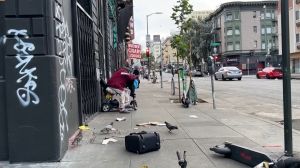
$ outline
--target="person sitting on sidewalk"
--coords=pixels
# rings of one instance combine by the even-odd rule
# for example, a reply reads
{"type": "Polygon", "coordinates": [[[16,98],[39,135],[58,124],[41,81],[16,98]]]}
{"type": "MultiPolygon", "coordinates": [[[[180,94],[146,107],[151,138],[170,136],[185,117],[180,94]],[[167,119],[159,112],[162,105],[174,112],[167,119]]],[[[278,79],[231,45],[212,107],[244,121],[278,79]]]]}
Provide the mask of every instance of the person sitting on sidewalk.
{"type": "Polygon", "coordinates": [[[119,104],[120,112],[128,112],[125,108],[126,106],[130,104],[130,90],[126,88],[131,84],[138,78],[136,75],[129,73],[129,70],[126,68],[120,68],[120,69],[113,73],[112,77],[109,79],[107,83],[109,87],[113,88],[119,95],[120,93],[119,100],[119,104]]]}

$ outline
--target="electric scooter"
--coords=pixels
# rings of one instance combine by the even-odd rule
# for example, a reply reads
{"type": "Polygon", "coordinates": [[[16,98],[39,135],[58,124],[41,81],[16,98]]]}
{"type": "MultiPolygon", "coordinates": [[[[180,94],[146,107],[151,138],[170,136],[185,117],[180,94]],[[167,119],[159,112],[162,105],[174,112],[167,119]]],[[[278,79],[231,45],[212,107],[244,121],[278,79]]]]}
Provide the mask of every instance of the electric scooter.
{"type": "Polygon", "coordinates": [[[300,168],[300,160],[299,158],[287,157],[279,157],[279,159],[275,159],[261,152],[257,151],[228,142],[223,143],[225,144],[215,146],[211,148],[210,149],[210,150],[222,155],[223,155],[227,158],[229,158],[255,168],[300,168]]]}

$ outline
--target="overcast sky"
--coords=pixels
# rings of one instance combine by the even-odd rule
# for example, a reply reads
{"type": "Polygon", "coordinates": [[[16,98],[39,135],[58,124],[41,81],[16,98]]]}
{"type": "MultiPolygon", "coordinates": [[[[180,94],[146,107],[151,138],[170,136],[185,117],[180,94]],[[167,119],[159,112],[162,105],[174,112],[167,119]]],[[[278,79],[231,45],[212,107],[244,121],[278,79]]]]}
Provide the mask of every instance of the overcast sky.
{"type": "MultiPolygon", "coordinates": [[[[172,21],[170,17],[172,13],[172,8],[176,3],[177,0],[134,0],[134,10],[135,32],[135,38],[134,42],[142,45],[144,50],[146,34],[147,34],[146,15],[155,12],[163,12],[163,14],[157,15],[151,15],[148,20],[149,33],[152,39],[153,35],[158,34],[165,38],[169,36],[171,31],[172,32],[176,31],[176,27],[173,20],[172,21]]],[[[190,4],[192,4],[194,11],[205,10],[216,10],[222,3],[236,1],[234,0],[190,0],[190,4]]],[[[240,1],[250,1],[248,0],[237,0],[240,1]]],[[[252,1],[254,0],[249,0],[252,1]]]]}

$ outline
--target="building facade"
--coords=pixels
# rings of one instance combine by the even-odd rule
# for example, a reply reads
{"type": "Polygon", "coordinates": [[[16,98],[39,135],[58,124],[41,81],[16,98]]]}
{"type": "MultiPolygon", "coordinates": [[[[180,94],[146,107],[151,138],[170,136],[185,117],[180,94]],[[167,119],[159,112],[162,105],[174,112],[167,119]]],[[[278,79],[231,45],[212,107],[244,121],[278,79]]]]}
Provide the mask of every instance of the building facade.
{"type": "Polygon", "coordinates": [[[153,35],[153,39],[151,45],[151,52],[154,58],[155,63],[160,63],[161,51],[161,42],[160,35],[153,35]]]}
{"type": "MultiPolygon", "coordinates": [[[[176,49],[172,48],[171,46],[171,42],[172,36],[169,37],[168,37],[162,42],[163,64],[166,65],[175,65],[177,64],[176,49]]],[[[180,64],[184,63],[183,62],[181,58],[178,59],[180,64]]]]}
{"type": "MultiPolygon", "coordinates": [[[[298,0],[289,0],[289,21],[290,41],[290,63],[291,73],[300,74],[300,1],[298,0]]],[[[281,15],[280,11],[278,16],[279,28],[281,34],[281,15]]],[[[280,53],[281,55],[282,47],[281,35],[278,36],[280,37],[279,44],[280,53]]],[[[279,6],[279,11],[281,10],[280,7],[280,3],[279,6]]]]}
{"type": "Polygon", "coordinates": [[[212,22],[213,27],[212,31],[213,41],[211,44],[212,50],[211,54],[217,58],[216,61],[217,67],[226,66],[237,66],[245,72],[248,72],[254,74],[259,70],[267,66],[279,66],[281,60],[278,54],[278,39],[277,16],[278,12],[277,7],[277,1],[254,1],[252,2],[231,2],[222,4],[219,8],[210,15],[206,20],[212,22]]]}
{"type": "Polygon", "coordinates": [[[100,111],[102,98],[100,80],[109,78],[112,71],[121,66],[125,59],[126,44],[125,35],[129,20],[132,15],[132,1],[112,0],[34,0],[26,1],[11,0],[7,1],[0,1],[0,121],[0,160],[8,160],[12,162],[30,162],[59,161],[64,155],[68,148],[70,138],[78,132],[78,126],[87,123],[96,112],[100,111]]]}
{"type": "Polygon", "coordinates": [[[187,18],[189,19],[190,18],[194,20],[203,20],[209,16],[213,11],[209,10],[203,10],[199,11],[193,11],[187,18]]]}

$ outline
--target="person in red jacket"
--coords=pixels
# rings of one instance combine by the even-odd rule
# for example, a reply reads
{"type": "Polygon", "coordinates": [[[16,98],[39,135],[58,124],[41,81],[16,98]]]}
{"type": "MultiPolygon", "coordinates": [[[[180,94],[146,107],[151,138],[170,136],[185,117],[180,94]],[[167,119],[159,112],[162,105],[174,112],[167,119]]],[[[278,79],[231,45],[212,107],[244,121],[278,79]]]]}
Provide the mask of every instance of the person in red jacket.
{"type": "Polygon", "coordinates": [[[116,92],[120,94],[119,99],[119,104],[120,112],[128,112],[125,108],[126,105],[129,105],[129,98],[130,90],[126,88],[130,85],[128,84],[132,84],[135,79],[137,79],[137,76],[128,72],[130,71],[126,68],[121,68],[114,72],[112,76],[108,81],[107,83],[109,87],[113,88],[116,92]]]}

